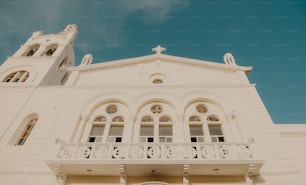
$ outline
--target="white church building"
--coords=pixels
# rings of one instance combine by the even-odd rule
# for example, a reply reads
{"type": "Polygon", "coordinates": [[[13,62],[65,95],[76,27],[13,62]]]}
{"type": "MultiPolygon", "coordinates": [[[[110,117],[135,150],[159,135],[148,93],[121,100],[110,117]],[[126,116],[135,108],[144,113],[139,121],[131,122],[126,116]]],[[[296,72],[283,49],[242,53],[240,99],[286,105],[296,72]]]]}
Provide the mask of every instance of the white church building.
{"type": "Polygon", "coordinates": [[[246,74],[251,73],[252,67],[239,66],[231,53],[224,54],[224,63],[214,62],[167,55],[164,48],[160,46],[153,48],[153,54],[144,56],[92,64],[93,57],[89,54],[84,56],[79,66],[75,66],[74,41],[78,32],[76,25],[69,25],[59,34],[44,34],[40,31],[35,32],[21,47],[0,66],[0,185],[7,185],[306,185],[306,125],[275,125],[257,92],[255,84],[250,83],[246,74]]]}

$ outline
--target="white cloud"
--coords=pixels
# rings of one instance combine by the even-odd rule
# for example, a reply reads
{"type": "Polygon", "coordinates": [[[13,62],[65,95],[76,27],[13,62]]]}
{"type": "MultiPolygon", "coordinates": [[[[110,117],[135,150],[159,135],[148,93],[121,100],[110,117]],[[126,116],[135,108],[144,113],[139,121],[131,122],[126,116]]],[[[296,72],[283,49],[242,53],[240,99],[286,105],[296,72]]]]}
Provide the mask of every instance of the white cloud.
{"type": "Polygon", "coordinates": [[[167,21],[167,17],[171,11],[178,10],[186,6],[188,1],[174,0],[103,0],[90,1],[74,0],[56,0],[52,1],[46,0],[26,0],[22,1],[13,0],[6,2],[0,2],[0,28],[1,26],[0,37],[1,42],[6,44],[0,44],[0,60],[2,60],[8,55],[12,54],[19,44],[22,44],[33,31],[42,30],[47,33],[55,33],[61,31],[67,24],[74,23],[79,25],[79,34],[76,46],[81,50],[89,50],[87,52],[98,47],[102,49],[116,47],[124,44],[125,40],[123,36],[125,23],[130,15],[138,14],[142,16],[144,22],[160,23],[167,21]]]}
{"type": "Polygon", "coordinates": [[[127,0],[122,2],[124,6],[125,4],[128,11],[129,12],[139,11],[143,11],[146,14],[157,18],[164,19],[170,11],[177,9],[179,9],[187,5],[188,3],[188,1],[175,0],[127,0]]]}

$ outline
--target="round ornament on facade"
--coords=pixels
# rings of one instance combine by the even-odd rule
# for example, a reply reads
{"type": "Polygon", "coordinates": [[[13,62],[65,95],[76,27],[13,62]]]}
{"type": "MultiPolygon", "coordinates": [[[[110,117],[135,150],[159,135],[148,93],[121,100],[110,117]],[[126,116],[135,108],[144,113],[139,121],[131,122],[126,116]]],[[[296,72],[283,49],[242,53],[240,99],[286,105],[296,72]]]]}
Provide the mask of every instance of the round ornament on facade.
{"type": "Polygon", "coordinates": [[[199,104],[196,106],[196,110],[200,113],[206,113],[208,110],[204,104],[199,104]]]}
{"type": "Polygon", "coordinates": [[[110,114],[116,113],[118,109],[116,105],[113,104],[106,107],[106,112],[110,114]]]}
{"type": "Polygon", "coordinates": [[[162,111],[162,106],[158,105],[153,105],[151,108],[152,113],[157,114],[161,113],[162,111]]]}

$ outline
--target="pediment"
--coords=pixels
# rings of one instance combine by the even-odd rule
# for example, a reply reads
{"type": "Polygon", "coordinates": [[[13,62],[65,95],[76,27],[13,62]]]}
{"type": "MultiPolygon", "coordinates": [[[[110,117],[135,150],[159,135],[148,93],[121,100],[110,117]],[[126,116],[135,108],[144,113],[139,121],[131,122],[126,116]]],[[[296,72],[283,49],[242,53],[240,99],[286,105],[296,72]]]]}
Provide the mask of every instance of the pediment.
{"type": "Polygon", "coordinates": [[[194,59],[175,56],[162,54],[152,54],[154,55],[149,55],[140,57],[130,58],[112,61],[97,63],[89,65],[73,67],[70,68],[70,70],[75,71],[75,70],[79,71],[83,71],[113,68],[133,65],[141,63],[160,62],[168,62],[181,64],[199,67],[204,67],[215,68],[224,70],[237,71],[243,71],[248,72],[252,70],[252,67],[247,67],[235,65],[226,64],[210,61],[194,59]]]}
{"type": "Polygon", "coordinates": [[[214,62],[193,59],[160,54],[154,54],[141,57],[112,61],[69,68],[68,70],[72,72],[76,72],[80,73],[78,80],[77,85],[99,85],[151,85],[155,83],[155,81],[160,82],[166,82],[163,84],[172,85],[187,84],[191,85],[207,84],[239,84],[241,81],[241,75],[239,76],[237,72],[245,73],[251,70],[253,67],[244,67],[231,64],[225,64],[214,62]]]}

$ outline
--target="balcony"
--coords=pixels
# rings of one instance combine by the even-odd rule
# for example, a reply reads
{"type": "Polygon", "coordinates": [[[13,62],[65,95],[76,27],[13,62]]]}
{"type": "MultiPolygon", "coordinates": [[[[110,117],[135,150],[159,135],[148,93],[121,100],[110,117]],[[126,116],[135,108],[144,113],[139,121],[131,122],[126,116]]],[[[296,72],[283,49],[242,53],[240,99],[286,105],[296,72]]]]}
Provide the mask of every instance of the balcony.
{"type": "Polygon", "coordinates": [[[55,173],[63,173],[67,175],[94,175],[117,176],[123,173],[128,176],[150,176],[153,171],[156,175],[171,176],[180,176],[184,174],[188,171],[188,175],[254,175],[258,174],[260,169],[265,161],[255,159],[251,152],[250,143],[188,143],[184,144],[170,143],[79,143],[61,143],[59,149],[55,158],[46,162],[55,173]]]}

